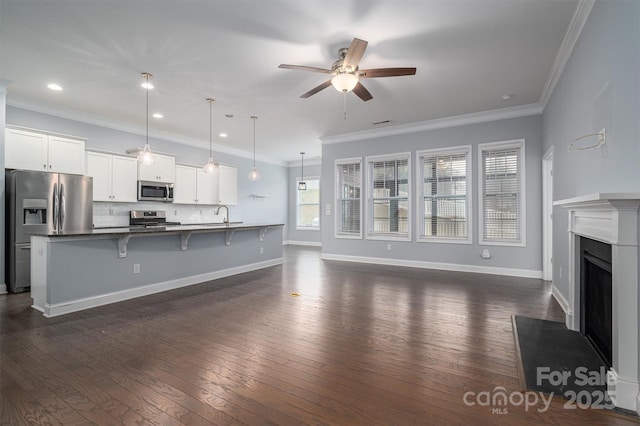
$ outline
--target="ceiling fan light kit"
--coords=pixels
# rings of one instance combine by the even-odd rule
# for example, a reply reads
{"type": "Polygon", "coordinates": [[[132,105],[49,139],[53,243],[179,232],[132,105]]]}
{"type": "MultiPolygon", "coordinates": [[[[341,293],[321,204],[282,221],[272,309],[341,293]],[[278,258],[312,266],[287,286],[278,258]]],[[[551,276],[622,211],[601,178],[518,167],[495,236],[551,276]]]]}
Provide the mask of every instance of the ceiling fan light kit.
{"type": "Polygon", "coordinates": [[[279,68],[314,72],[334,75],[331,79],[303,94],[300,98],[307,98],[332,85],[338,91],[346,94],[351,91],[364,101],[371,100],[373,97],[367,89],[361,84],[360,79],[415,75],[417,68],[386,68],[359,70],[358,65],[363,56],[369,42],[356,38],[355,37],[349,47],[339,49],[339,59],[333,63],[331,69],[327,69],[308,66],[280,64],[279,68]]]}
{"type": "Polygon", "coordinates": [[[355,74],[351,73],[338,73],[331,79],[331,83],[336,90],[340,92],[350,92],[355,88],[358,83],[359,79],[355,74]]]}

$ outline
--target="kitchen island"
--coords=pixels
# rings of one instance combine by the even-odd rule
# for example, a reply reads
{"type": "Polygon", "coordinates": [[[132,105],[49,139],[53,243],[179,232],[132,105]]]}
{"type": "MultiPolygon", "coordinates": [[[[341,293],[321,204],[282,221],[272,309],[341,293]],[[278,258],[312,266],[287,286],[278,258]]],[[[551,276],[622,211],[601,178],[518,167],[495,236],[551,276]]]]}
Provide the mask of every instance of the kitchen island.
{"type": "Polygon", "coordinates": [[[43,312],[44,316],[51,317],[181,287],[277,265],[282,263],[283,224],[231,224],[190,225],[143,228],[108,228],[73,232],[36,235],[31,237],[31,296],[33,300],[33,308],[43,312]]]}

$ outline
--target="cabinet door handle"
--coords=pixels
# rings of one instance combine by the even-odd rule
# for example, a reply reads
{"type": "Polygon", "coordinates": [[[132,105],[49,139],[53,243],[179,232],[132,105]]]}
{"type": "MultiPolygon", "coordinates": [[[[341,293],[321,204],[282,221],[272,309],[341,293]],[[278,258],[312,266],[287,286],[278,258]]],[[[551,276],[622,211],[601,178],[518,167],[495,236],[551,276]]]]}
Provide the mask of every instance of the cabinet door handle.
{"type": "Polygon", "coordinates": [[[46,169],[46,164],[43,164],[43,168],[46,169]]]}

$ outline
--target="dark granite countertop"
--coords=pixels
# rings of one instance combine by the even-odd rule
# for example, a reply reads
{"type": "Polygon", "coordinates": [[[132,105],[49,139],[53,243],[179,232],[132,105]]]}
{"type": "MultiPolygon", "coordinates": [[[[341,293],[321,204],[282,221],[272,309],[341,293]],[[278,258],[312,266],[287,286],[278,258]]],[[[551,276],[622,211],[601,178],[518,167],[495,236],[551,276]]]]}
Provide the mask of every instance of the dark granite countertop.
{"type": "Polygon", "coordinates": [[[114,227],[94,228],[90,230],[65,232],[43,233],[42,234],[36,233],[32,235],[36,236],[53,237],[53,238],[64,237],[73,237],[112,236],[151,234],[168,234],[190,232],[218,232],[227,230],[243,230],[258,229],[268,227],[279,227],[285,225],[281,223],[232,223],[228,225],[223,223],[207,224],[194,224],[174,225],[144,228],[142,227],[114,227]]]}

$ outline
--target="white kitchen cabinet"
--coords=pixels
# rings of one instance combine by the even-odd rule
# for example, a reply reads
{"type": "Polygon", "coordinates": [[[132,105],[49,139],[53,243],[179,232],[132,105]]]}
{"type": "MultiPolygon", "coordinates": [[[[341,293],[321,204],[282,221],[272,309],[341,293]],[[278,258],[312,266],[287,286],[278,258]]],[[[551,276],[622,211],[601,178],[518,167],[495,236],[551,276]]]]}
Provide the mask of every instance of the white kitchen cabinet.
{"type": "Polygon", "coordinates": [[[214,204],[225,205],[237,205],[237,168],[231,166],[219,165],[217,192],[217,202],[214,204]]]}
{"type": "Polygon", "coordinates": [[[197,204],[196,185],[196,168],[188,166],[176,165],[175,170],[174,196],[173,203],[176,204],[197,204]]]}
{"type": "Polygon", "coordinates": [[[155,163],[147,165],[148,164],[138,163],[138,180],[167,183],[175,183],[175,158],[173,157],[159,154],[155,154],[155,163]]]}
{"type": "Polygon", "coordinates": [[[175,170],[174,199],[173,204],[192,204],[211,205],[215,204],[216,197],[215,191],[217,183],[217,174],[206,173],[200,168],[180,165],[176,165],[175,170]]]}
{"type": "Polygon", "coordinates": [[[215,191],[218,180],[218,173],[207,173],[199,167],[196,171],[197,175],[196,184],[196,192],[198,204],[207,204],[211,205],[216,204],[215,196],[216,191],[215,191]]]}
{"type": "Polygon", "coordinates": [[[5,168],[42,171],[77,174],[85,174],[85,140],[74,139],[28,130],[5,128],[5,168]]]}
{"type": "Polygon", "coordinates": [[[137,163],[136,158],[132,157],[119,156],[95,152],[87,152],[87,175],[93,177],[93,201],[128,202],[137,202],[137,163]]]}

